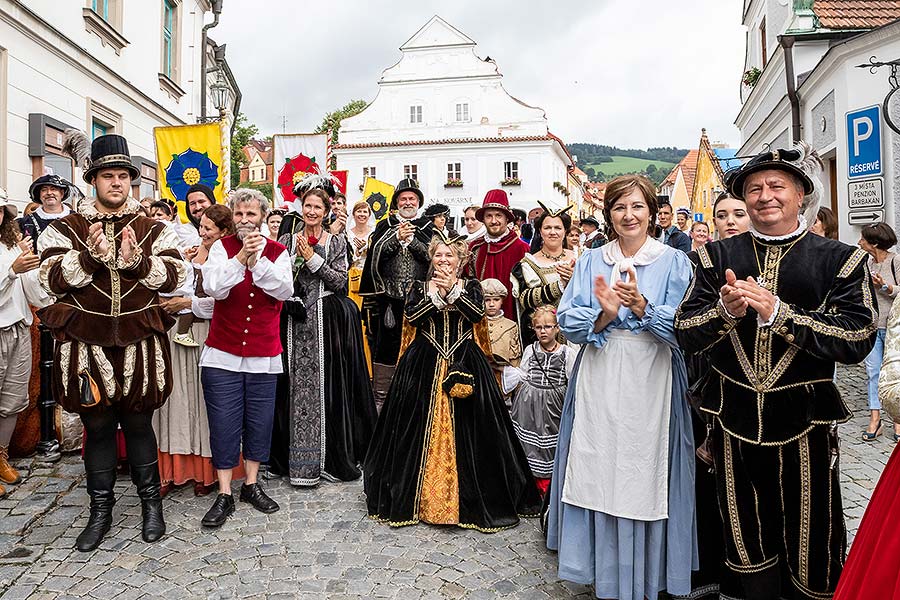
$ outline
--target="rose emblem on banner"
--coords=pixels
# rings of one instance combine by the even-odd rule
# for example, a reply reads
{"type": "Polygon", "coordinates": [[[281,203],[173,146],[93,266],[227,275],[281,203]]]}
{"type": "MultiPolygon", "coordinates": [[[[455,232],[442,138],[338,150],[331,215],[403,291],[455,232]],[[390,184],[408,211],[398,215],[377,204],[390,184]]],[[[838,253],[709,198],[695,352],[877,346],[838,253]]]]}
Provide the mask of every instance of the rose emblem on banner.
{"type": "Polygon", "coordinates": [[[180,154],[173,155],[171,161],[165,170],[167,185],[177,200],[184,201],[188,190],[191,186],[200,183],[214,190],[219,184],[218,178],[219,172],[219,166],[210,159],[207,153],[201,153],[189,148],[180,154]]]}
{"type": "Polygon", "coordinates": [[[319,167],[315,160],[306,156],[301,153],[285,162],[278,175],[278,186],[285,201],[290,202],[294,200],[293,190],[293,186],[309,173],[319,173],[319,167]]]}

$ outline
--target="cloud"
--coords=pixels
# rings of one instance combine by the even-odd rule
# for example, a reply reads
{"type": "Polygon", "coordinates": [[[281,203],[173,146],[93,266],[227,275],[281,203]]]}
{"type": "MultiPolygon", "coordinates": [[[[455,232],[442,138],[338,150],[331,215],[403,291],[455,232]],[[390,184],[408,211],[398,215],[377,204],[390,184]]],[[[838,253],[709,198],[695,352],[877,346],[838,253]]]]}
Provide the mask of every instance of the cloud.
{"type": "Polygon", "coordinates": [[[436,13],[477,42],[476,54],[495,59],[507,90],[522,101],[545,109],[551,130],[568,142],[590,142],[630,147],[667,146],[696,147],[703,126],[711,138],[739,146],[739,134],[733,123],[740,107],[739,94],[745,39],[740,0],[694,0],[686,3],[667,0],[583,0],[498,2],[494,0],[462,0],[452,3],[374,0],[370,2],[335,0],[330,3],[299,3],[293,0],[263,0],[256,2],[226,1],[220,25],[209,33],[218,43],[227,43],[227,58],[243,91],[242,110],[264,135],[282,131],[282,116],[287,119],[286,131],[312,131],[326,113],[357,97],[370,101],[376,96],[382,71],[400,60],[399,47],[436,13]]]}

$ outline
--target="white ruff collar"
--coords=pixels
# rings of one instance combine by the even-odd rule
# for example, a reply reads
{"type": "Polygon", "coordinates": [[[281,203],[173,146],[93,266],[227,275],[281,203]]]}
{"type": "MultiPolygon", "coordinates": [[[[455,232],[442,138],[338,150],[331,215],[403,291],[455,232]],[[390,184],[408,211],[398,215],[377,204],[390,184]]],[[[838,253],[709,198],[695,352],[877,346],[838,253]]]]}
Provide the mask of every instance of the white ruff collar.
{"type": "Polygon", "coordinates": [[[798,227],[788,234],[780,236],[771,236],[763,234],[757,231],[751,223],[749,229],[752,235],[757,238],[766,241],[783,241],[795,237],[808,229],[808,223],[804,216],[801,213],[798,220],[798,227]]]}
{"type": "Polygon", "coordinates": [[[101,220],[118,218],[127,215],[138,213],[142,208],[139,202],[132,197],[128,197],[119,210],[114,213],[102,213],[97,210],[96,205],[97,199],[92,202],[81,202],[80,211],[87,219],[101,219],[101,220]]]}
{"type": "Polygon", "coordinates": [[[497,315],[493,316],[487,316],[486,314],[486,318],[489,320],[497,320],[503,318],[504,316],[502,309],[501,309],[497,315]]]}
{"type": "Polygon", "coordinates": [[[504,239],[509,233],[512,229],[507,229],[503,234],[497,237],[493,237],[488,234],[485,227],[484,238],[487,243],[496,243],[504,239]]]}
{"type": "Polygon", "coordinates": [[[43,207],[39,207],[34,211],[37,215],[39,217],[44,220],[53,220],[63,218],[69,215],[72,211],[66,206],[62,204],[62,212],[58,213],[48,213],[43,210],[43,207]]]}

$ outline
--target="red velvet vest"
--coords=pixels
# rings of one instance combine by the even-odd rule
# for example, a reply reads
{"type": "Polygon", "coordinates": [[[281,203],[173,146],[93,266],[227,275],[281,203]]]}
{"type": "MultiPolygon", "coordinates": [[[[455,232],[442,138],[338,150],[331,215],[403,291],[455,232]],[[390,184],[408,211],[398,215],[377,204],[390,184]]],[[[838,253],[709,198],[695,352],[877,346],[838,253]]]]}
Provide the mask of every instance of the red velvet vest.
{"type": "MultiPolygon", "coordinates": [[[[240,357],[271,357],[280,355],[282,351],[279,329],[280,315],[282,302],[274,299],[254,284],[250,270],[246,269],[243,281],[232,288],[226,300],[216,300],[206,344],[211,347],[240,357]]],[[[242,248],[242,243],[235,235],[224,237],[221,241],[229,259],[234,257],[242,248]]],[[[281,244],[267,239],[262,255],[273,263],[285,249],[281,244]]]]}

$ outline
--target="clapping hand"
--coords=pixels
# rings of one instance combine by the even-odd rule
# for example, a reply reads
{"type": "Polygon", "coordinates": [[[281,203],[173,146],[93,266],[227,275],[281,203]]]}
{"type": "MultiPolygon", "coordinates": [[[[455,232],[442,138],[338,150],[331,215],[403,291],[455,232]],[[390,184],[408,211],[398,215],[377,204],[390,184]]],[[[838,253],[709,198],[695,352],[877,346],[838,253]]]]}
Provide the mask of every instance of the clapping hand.
{"type": "Polygon", "coordinates": [[[136,234],[131,226],[127,225],[122,231],[120,249],[120,257],[123,264],[128,265],[132,262],[137,245],[136,234]]]}
{"type": "Polygon", "coordinates": [[[346,214],[341,210],[336,211],[336,218],[329,227],[329,230],[332,235],[337,235],[344,231],[346,226],[347,218],[346,214]]]}
{"type": "Polygon", "coordinates": [[[573,275],[574,271],[575,260],[573,259],[566,262],[562,262],[556,265],[556,270],[559,275],[563,285],[567,285],[573,275]]]}
{"type": "Polygon", "coordinates": [[[183,253],[187,260],[192,261],[198,254],[199,250],[199,246],[194,246],[184,249],[183,253]]]}
{"type": "Polygon", "coordinates": [[[622,305],[627,307],[639,318],[643,318],[647,302],[638,288],[636,273],[632,266],[627,271],[628,276],[626,280],[619,280],[614,284],[613,289],[622,305]]]}
{"type": "Polygon", "coordinates": [[[400,241],[405,242],[410,241],[415,231],[415,226],[410,222],[403,221],[399,226],[397,232],[397,236],[400,241]]]}
{"type": "Polygon", "coordinates": [[[457,278],[452,269],[446,268],[436,267],[434,274],[432,279],[442,296],[446,296],[449,292],[456,284],[457,278]]]}
{"type": "Polygon", "coordinates": [[[31,236],[27,236],[17,244],[22,252],[18,255],[11,265],[12,270],[17,274],[26,272],[36,268],[40,265],[40,259],[33,251],[31,236]]]}
{"type": "Polygon", "coordinates": [[[255,266],[257,259],[257,254],[263,247],[264,243],[264,239],[259,230],[252,230],[247,233],[243,241],[243,246],[237,259],[251,269],[255,266]]]}
{"type": "Polygon", "coordinates": [[[354,237],[353,242],[357,251],[358,252],[364,249],[367,244],[367,239],[354,237]]]}
{"type": "Polygon", "coordinates": [[[105,260],[108,256],[110,252],[109,242],[103,230],[103,222],[96,222],[89,226],[88,237],[88,246],[94,250],[95,254],[105,260]]]}
{"type": "Polygon", "coordinates": [[[730,269],[726,269],[725,274],[726,280],[726,284],[720,288],[720,298],[727,313],[735,317],[741,318],[745,316],[749,305],[747,300],[742,292],[737,286],[737,279],[734,271],[730,269]]]}
{"type": "Polygon", "coordinates": [[[621,303],[619,296],[614,289],[609,286],[604,275],[598,275],[594,281],[593,293],[601,308],[601,312],[595,324],[594,332],[599,332],[612,322],[617,316],[621,303]]]}
{"type": "Polygon", "coordinates": [[[310,260],[315,252],[302,232],[296,235],[295,242],[297,253],[306,261],[310,260]]]}
{"type": "Polygon", "coordinates": [[[749,277],[745,280],[736,280],[734,283],[735,288],[741,293],[745,301],[749,307],[756,311],[763,322],[768,322],[771,318],[774,312],[777,301],[777,297],[769,290],[759,285],[754,278],[749,277]]]}

